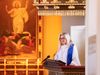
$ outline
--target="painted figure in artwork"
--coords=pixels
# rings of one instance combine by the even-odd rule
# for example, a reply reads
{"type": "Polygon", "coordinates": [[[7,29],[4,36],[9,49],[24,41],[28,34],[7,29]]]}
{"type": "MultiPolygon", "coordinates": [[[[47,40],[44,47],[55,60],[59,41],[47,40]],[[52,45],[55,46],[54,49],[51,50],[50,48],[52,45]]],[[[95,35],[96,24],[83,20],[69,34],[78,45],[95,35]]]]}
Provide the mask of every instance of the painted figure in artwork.
{"type": "Polygon", "coordinates": [[[21,2],[18,0],[14,0],[12,4],[13,8],[10,10],[8,10],[8,6],[6,4],[6,10],[8,14],[12,17],[13,21],[12,25],[13,23],[13,32],[16,33],[22,33],[24,29],[24,24],[28,21],[28,17],[29,17],[27,12],[27,8],[28,2],[27,0],[26,1],[25,7],[23,7],[21,6],[21,2]]]}

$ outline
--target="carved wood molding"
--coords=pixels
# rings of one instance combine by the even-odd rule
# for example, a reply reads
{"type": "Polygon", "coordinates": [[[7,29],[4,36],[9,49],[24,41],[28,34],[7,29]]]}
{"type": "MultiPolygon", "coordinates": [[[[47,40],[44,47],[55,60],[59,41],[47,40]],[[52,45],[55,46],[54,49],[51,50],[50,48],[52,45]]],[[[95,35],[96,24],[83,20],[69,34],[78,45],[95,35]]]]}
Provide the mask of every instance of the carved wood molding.
{"type": "Polygon", "coordinates": [[[37,10],[38,8],[38,13],[40,16],[45,15],[51,15],[66,16],[84,16],[85,14],[85,9],[86,5],[85,0],[56,0],[56,3],[55,0],[44,0],[38,1],[40,0],[34,0],[34,4],[32,5],[36,6],[37,10]]]}

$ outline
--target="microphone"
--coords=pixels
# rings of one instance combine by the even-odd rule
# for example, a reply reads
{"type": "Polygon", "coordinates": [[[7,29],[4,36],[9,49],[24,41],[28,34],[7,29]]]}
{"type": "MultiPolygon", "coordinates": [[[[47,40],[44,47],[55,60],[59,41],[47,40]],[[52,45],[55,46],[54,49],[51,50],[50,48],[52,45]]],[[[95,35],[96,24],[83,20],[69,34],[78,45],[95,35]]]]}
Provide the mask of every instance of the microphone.
{"type": "Polygon", "coordinates": [[[50,55],[48,55],[42,62],[42,63],[45,62],[49,57],[50,59],[50,55]]]}

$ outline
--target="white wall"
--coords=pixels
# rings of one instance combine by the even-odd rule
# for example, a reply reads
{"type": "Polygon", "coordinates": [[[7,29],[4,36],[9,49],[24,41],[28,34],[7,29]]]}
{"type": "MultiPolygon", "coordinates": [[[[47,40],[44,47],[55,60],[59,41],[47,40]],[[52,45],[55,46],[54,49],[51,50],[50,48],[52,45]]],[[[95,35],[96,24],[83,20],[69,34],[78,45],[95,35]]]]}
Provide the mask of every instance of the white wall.
{"type": "Polygon", "coordinates": [[[85,28],[87,27],[83,26],[71,26],[71,37],[76,46],[77,46],[79,55],[80,62],[82,66],[84,65],[85,67],[85,33],[86,29],[85,28]]]}
{"type": "Polygon", "coordinates": [[[88,1],[87,14],[88,28],[88,35],[89,37],[95,35],[96,33],[96,29],[97,21],[96,17],[97,19],[96,14],[97,11],[96,10],[96,5],[97,5],[95,0],[86,0],[88,1]]]}
{"type": "Polygon", "coordinates": [[[62,31],[64,32],[68,32],[69,34],[70,30],[71,25],[84,25],[85,23],[85,17],[83,16],[63,16],[62,19],[62,31]]]}

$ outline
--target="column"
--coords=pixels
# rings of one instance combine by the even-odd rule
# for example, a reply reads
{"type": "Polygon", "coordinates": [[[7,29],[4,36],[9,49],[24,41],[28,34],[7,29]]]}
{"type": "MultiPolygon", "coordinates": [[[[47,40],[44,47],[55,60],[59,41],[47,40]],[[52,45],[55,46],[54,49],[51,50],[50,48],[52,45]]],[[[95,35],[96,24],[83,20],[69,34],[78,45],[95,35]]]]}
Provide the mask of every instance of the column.
{"type": "Polygon", "coordinates": [[[86,68],[85,66],[86,71],[86,75],[96,75],[96,71],[97,67],[96,68],[97,58],[97,53],[96,42],[92,43],[89,42],[93,41],[91,39],[92,37],[95,41],[97,39],[93,37],[96,37],[97,33],[96,29],[97,31],[97,1],[95,0],[85,0],[87,1],[86,4],[86,19],[87,33],[87,37],[88,41],[87,42],[86,57],[86,68]],[[92,45],[93,48],[91,48],[92,45]]]}
{"type": "Polygon", "coordinates": [[[96,65],[97,67],[97,74],[95,75],[100,75],[100,0],[95,0],[97,3],[97,9],[96,7],[97,11],[97,60],[95,64],[98,64],[96,65]]]}

